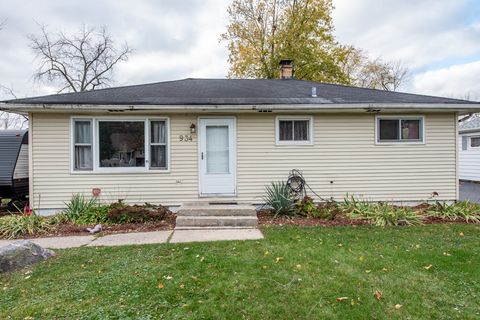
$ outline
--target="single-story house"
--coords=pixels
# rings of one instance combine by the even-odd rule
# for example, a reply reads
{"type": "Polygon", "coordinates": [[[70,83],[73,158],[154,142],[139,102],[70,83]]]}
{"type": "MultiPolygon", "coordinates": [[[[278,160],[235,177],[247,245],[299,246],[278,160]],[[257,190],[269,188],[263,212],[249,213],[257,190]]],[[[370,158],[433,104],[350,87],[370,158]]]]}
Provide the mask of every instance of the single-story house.
{"type": "Polygon", "coordinates": [[[480,181],[480,118],[476,117],[459,124],[459,144],[460,148],[459,153],[459,176],[461,180],[476,181],[480,181]]]}
{"type": "Polygon", "coordinates": [[[265,187],[273,181],[285,180],[292,169],[300,169],[309,186],[320,195],[341,200],[348,194],[372,201],[417,202],[430,199],[435,193],[436,199],[451,201],[458,199],[458,115],[480,111],[480,103],[461,100],[369,89],[291,79],[291,66],[282,65],[282,79],[192,79],[110,88],[86,92],[60,94],[6,101],[0,107],[4,110],[29,115],[30,199],[31,205],[45,214],[62,208],[74,193],[99,194],[104,199],[114,201],[120,198],[133,203],[151,202],[172,206],[195,201],[234,201],[246,203],[261,203],[265,187]]]}

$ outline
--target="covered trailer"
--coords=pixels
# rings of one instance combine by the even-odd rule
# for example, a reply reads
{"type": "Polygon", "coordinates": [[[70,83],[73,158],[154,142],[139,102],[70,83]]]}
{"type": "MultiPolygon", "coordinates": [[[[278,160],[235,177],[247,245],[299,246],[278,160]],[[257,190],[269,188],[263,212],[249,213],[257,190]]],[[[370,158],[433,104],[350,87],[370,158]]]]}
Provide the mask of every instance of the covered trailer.
{"type": "Polygon", "coordinates": [[[28,170],[29,166],[28,153],[28,135],[26,130],[0,130],[0,199],[7,199],[24,201],[28,198],[29,188],[29,174],[28,170]]]}

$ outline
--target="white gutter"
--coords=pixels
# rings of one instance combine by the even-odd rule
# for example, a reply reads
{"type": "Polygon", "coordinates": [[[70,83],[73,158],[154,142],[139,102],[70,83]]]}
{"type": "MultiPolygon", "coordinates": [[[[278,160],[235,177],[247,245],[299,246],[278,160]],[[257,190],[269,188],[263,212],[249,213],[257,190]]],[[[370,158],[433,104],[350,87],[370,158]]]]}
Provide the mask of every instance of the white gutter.
{"type": "Polygon", "coordinates": [[[480,112],[480,104],[401,104],[397,103],[385,104],[374,104],[370,103],[354,104],[272,104],[246,105],[93,105],[37,104],[11,104],[5,103],[0,105],[0,111],[6,111],[24,114],[28,112],[58,112],[87,111],[91,112],[116,111],[135,111],[139,112],[144,111],[192,111],[233,111],[237,112],[254,111],[323,111],[327,112],[344,111],[344,112],[367,111],[376,113],[382,111],[427,111],[432,112],[445,111],[459,112],[459,114],[464,114],[480,112]]]}

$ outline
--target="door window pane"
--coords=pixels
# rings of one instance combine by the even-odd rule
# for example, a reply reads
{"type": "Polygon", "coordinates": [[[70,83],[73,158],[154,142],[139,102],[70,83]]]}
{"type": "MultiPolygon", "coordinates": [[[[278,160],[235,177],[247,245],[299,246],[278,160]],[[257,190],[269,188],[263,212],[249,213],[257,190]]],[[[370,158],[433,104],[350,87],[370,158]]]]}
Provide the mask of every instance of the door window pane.
{"type": "Polygon", "coordinates": [[[207,173],[212,173],[216,174],[223,173],[229,173],[229,133],[228,126],[206,126],[206,165],[207,173]]]}
{"type": "Polygon", "coordinates": [[[399,140],[399,120],[394,120],[380,119],[379,122],[379,139],[380,141],[385,140],[399,140]]]}
{"type": "Polygon", "coordinates": [[[144,122],[132,121],[99,121],[99,135],[100,167],[145,167],[145,137],[144,122]]]}
{"type": "Polygon", "coordinates": [[[421,140],[420,120],[403,120],[401,121],[402,127],[402,140],[412,140],[417,141],[421,140]]]}

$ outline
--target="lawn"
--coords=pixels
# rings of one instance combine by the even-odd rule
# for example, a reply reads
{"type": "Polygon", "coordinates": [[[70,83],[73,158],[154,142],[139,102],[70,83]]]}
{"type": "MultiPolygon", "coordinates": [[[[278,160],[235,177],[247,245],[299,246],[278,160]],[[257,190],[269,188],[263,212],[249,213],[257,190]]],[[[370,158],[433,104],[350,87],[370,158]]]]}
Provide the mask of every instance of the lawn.
{"type": "Polygon", "coordinates": [[[261,241],[176,244],[58,250],[58,257],[27,270],[0,276],[0,318],[24,319],[30,317],[37,319],[102,319],[106,318],[127,319],[217,318],[240,319],[367,319],[480,319],[480,225],[443,224],[425,226],[382,228],[369,226],[353,227],[271,227],[264,229],[266,239],[261,241]]]}

